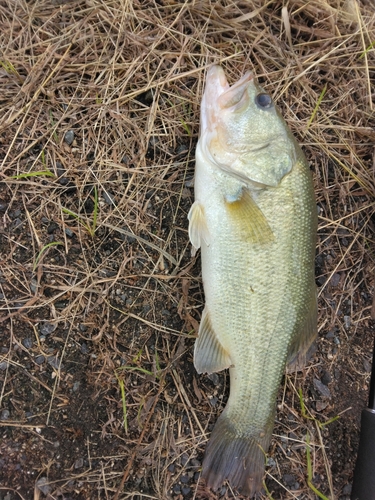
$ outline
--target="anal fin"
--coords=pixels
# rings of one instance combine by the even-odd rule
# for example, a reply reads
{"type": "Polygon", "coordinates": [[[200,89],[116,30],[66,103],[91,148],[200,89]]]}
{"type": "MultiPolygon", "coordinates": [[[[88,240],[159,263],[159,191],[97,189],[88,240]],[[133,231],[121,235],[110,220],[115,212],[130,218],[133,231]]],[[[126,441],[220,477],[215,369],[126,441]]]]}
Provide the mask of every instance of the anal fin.
{"type": "Polygon", "coordinates": [[[229,354],[223,347],[212,328],[209,314],[205,308],[202,315],[202,318],[199,329],[198,337],[195,343],[194,354],[194,365],[198,373],[207,373],[209,374],[220,371],[231,366],[232,364],[229,354]]]}
{"type": "Polygon", "coordinates": [[[241,237],[252,243],[264,244],[274,241],[274,235],[265,216],[252,197],[248,189],[243,188],[241,192],[241,196],[233,201],[226,197],[226,205],[233,220],[233,223],[241,237]]]}

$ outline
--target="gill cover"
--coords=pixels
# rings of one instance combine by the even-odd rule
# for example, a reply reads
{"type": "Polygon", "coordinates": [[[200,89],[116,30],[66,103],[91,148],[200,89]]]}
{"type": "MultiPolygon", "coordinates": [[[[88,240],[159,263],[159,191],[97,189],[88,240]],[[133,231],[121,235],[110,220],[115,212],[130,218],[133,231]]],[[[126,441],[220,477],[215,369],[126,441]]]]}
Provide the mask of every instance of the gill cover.
{"type": "Polygon", "coordinates": [[[277,186],[285,175],[290,172],[296,160],[295,149],[295,144],[290,135],[283,119],[277,111],[270,96],[255,82],[250,72],[246,73],[237,83],[230,87],[226,79],[223,69],[216,65],[210,68],[207,74],[206,86],[202,101],[201,114],[201,144],[202,152],[210,162],[226,173],[248,184],[253,184],[261,186],[277,186]]]}

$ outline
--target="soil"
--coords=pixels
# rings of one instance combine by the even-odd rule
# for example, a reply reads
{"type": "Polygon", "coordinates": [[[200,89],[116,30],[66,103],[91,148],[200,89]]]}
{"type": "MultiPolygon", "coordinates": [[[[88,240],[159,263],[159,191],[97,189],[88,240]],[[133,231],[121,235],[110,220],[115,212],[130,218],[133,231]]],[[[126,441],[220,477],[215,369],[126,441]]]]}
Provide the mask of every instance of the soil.
{"type": "MultiPolygon", "coordinates": [[[[172,1],[131,3],[123,8],[121,2],[46,2],[45,6],[24,0],[13,6],[1,1],[4,59],[1,72],[4,116],[0,127],[0,266],[0,500],[31,499],[243,499],[227,485],[214,494],[198,481],[208,437],[229,396],[229,374],[197,375],[193,365],[193,347],[204,302],[199,255],[192,257],[187,232],[187,214],[194,199],[192,184],[204,71],[207,43],[221,60],[246,43],[246,27],[253,27],[251,37],[266,36],[268,52],[277,38],[274,59],[268,59],[260,44],[250,58],[272,94],[286,74],[276,74],[287,49],[280,34],[281,3],[251,4],[258,17],[245,19],[234,40],[232,20],[251,11],[248,5],[225,3],[231,14],[210,2],[183,6],[172,1]],[[189,34],[188,46],[179,40],[189,34]]],[[[313,171],[319,214],[316,278],[319,292],[319,335],[308,365],[299,373],[285,375],[278,395],[276,424],[268,458],[266,488],[258,498],[315,500],[317,489],[321,498],[349,500],[359,438],[360,415],[367,402],[375,330],[371,312],[374,289],[374,216],[373,115],[369,111],[363,64],[357,60],[362,48],[360,38],[353,38],[357,46],[345,45],[352,65],[352,75],[346,75],[341,55],[294,85],[301,93],[306,85],[316,86],[315,99],[303,108],[300,97],[286,91],[279,104],[307,155],[313,171]],[[323,84],[340,79],[342,94],[332,84],[322,105],[322,120],[305,136],[297,129],[300,118],[306,127],[323,84]],[[351,94],[348,86],[355,79],[358,85],[351,94]]],[[[330,37],[332,9],[315,2],[291,2],[293,43],[315,44],[314,61],[339,43],[330,37]]],[[[250,62],[246,51],[227,64],[234,80],[250,62]]],[[[363,21],[370,32],[371,6],[358,2],[363,21]]],[[[352,36],[352,24],[336,13],[341,32],[352,36]]],[[[368,52],[368,64],[373,72],[373,51],[368,52]]]]}

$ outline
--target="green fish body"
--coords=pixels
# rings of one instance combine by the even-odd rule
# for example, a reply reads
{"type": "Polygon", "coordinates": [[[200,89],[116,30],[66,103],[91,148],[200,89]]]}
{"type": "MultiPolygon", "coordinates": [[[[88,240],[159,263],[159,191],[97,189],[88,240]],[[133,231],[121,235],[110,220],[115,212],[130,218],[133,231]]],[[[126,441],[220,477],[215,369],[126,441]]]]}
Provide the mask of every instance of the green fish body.
{"type": "Polygon", "coordinates": [[[206,302],[194,350],[194,363],[198,373],[211,373],[230,368],[230,395],[227,405],[216,423],[206,450],[201,474],[209,488],[218,489],[225,480],[243,494],[251,496],[261,489],[265,468],[265,455],[269,446],[274,424],[277,392],[287,363],[302,358],[316,336],[316,289],[314,275],[314,263],[317,223],[317,213],[310,170],[305,157],[271,99],[248,73],[230,88],[221,66],[212,66],[208,72],[201,110],[201,130],[196,154],[195,201],[189,213],[189,234],[194,251],[201,248],[202,274],[206,302]]]}

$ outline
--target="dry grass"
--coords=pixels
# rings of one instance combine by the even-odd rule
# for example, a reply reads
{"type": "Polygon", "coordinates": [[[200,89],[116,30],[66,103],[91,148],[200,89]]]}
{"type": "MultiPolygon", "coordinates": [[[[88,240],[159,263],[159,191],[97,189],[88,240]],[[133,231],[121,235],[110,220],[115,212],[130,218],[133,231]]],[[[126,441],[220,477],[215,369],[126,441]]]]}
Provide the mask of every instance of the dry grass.
{"type": "Polygon", "coordinates": [[[216,495],[204,491],[197,480],[205,442],[227,396],[226,376],[198,377],[192,366],[192,346],[203,303],[198,260],[191,259],[187,231],[187,214],[193,199],[194,150],[199,128],[199,110],[206,66],[221,62],[233,83],[246,69],[252,69],[277,102],[310,161],[313,168],[320,219],[316,277],[320,286],[320,337],[313,360],[304,373],[285,379],[278,403],[278,420],[269,457],[267,487],[273,499],[315,499],[308,480],[306,440],[310,437],[312,482],[328,499],[347,499],[358,440],[359,413],[366,399],[373,328],[370,313],[374,281],[374,110],[373,97],[375,18],[370,2],[350,0],[291,0],[283,10],[281,1],[198,1],[178,3],[173,0],[0,1],[0,76],[2,113],[0,123],[0,294],[0,373],[2,384],[0,391],[0,491],[10,491],[13,498],[90,498],[117,499],[242,498],[227,487],[216,495]],[[331,394],[323,396],[313,383],[325,377],[331,394]],[[298,391],[301,387],[309,417],[303,416],[298,391]],[[322,427],[318,424],[340,414],[340,420],[322,427]],[[123,402],[118,379],[124,384],[123,402]]]}

